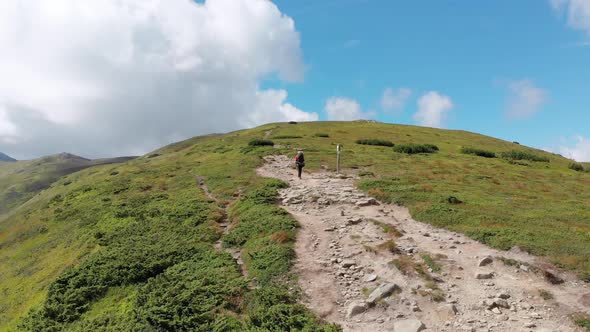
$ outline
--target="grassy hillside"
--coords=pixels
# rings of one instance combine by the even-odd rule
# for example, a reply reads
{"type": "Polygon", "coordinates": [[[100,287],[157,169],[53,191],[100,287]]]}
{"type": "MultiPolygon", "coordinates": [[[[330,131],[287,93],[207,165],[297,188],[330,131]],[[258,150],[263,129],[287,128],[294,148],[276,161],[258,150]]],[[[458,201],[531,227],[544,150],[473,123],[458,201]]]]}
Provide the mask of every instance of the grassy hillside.
{"type": "Polygon", "coordinates": [[[297,303],[298,295],[294,276],[289,273],[293,258],[293,241],[298,224],[274,204],[277,190],[283,183],[257,177],[254,171],[265,154],[293,154],[294,149],[305,149],[307,170],[324,168],[335,169],[335,144],[343,144],[343,167],[357,170],[363,178],[358,185],[381,199],[407,205],[417,219],[464,233],[491,246],[507,249],[515,245],[577,272],[583,277],[590,278],[590,174],[569,169],[570,161],[559,156],[473,133],[362,122],[299,124],[272,124],[249,130],[192,139],[166,147],[125,164],[94,167],[64,177],[0,222],[0,331],[20,329],[25,330],[108,331],[149,329],[215,331],[336,331],[336,327],[325,325],[297,303]],[[248,274],[244,277],[230,255],[214,247],[216,241],[241,250],[248,274]],[[276,145],[259,147],[247,145],[252,139],[271,139],[276,145]],[[203,177],[215,199],[208,198],[198,185],[197,175],[203,177]],[[218,223],[227,217],[233,223],[230,232],[224,235],[218,223]],[[370,145],[375,139],[392,142],[395,146],[370,145]],[[415,151],[425,151],[429,153],[408,154],[415,151]]]}
{"type": "Polygon", "coordinates": [[[108,164],[124,162],[133,158],[128,157],[105,159],[91,160],[64,153],[28,161],[8,162],[0,162],[0,214],[4,213],[28,200],[41,190],[48,188],[50,184],[65,175],[90,167],[103,164],[108,164]]]}

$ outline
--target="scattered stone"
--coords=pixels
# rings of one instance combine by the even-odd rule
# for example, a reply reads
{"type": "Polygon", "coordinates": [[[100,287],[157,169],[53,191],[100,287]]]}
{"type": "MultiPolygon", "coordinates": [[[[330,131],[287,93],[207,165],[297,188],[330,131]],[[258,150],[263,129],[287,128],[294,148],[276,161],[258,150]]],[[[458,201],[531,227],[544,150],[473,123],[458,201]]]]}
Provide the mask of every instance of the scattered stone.
{"type": "Polygon", "coordinates": [[[375,289],[369,296],[367,300],[367,303],[372,305],[376,303],[378,301],[384,298],[389,296],[395,291],[399,289],[399,286],[395,284],[389,283],[384,283],[386,284],[382,284],[375,289]]]}
{"type": "Polygon", "coordinates": [[[524,327],[527,328],[532,328],[536,327],[536,324],[532,322],[528,323],[525,323],[524,327]]]}
{"type": "Polygon", "coordinates": [[[343,260],[341,265],[343,266],[341,267],[348,268],[352,266],[356,265],[356,262],[353,260],[343,260]]]}
{"type": "Polygon", "coordinates": [[[359,200],[354,204],[358,207],[362,207],[374,205],[379,205],[377,201],[376,200],[372,198],[367,198],[369,199],[359,200]]]}
{"type": "Polygon", "coordinates": [[[476,273],[475,278],[479,280],[490,279],[494,278],[493,277],[493,273],[476,273]]]}
{"type": "Polygon", "coordinates": [[[494,308],[490,310],[495,314],[502,314],[501,310],[497,307],[494,308]]]}
{"type": "Polygon", "coordinates": [[[407,319],[409,320],[404,320],[395,322],[394,325],[393,331],[398,332],[418,332],[422,331],[426,329],[426,327],[423,322],[413,319],[407,319]]]}
{"type": "Polygon", "coordinates": [[[502,292],[501,292],[497,294],[496,297],[497,298],[506,300],[510,298],[511,296],[509,294],[502,292]]]}
{"type": "Polygon", "coordinates": [[[347,313],[347,317],[350,318],[365,312],[368,308],[368,307],[367,303],[359,301],[356,301],[351,303],[348,309],[347,313]]]}
{"type": "Polygon", "coordinates": [[[351,218],[347,220],[347,223],[353,225],[355,225],[360,223],[364,220],[362,218],[358,217],[354,218],[351,218]]]}
{"type": "Polygon", "coordinates": [[[492,257],[488,257],[490,256],[484,258],[479,262],[478,266],[481,267],[486,266],[493,263],[493,261],[492,257]]]}
{"type": "Polygon", "coordinates": [[[519,269],[525,272],[529,272],[529,267],[525,265],[521,265],[520,264],[519,269]]]}
{"type": "Polygon", "coordinates": [[[565,282],[562,278],[558,276],[556,272],[551,270],[545,270],[543,273],[546,280],[550,283],[554,285],[562,284],[565,282]]]}
{"type": "Polygon", "coordinates": [[[365,281],[368,282],[372,282],[376,280],[377,279],[377,275],[375,274],[370,274],[366,276],[365,281]]]}
{"type": "Polygon", "coordinates": [[[506,300],[502,299],[497,299],[494,301],[494,305],[501,308],[508,309],[510,308],[510,305],[506,300]]]}

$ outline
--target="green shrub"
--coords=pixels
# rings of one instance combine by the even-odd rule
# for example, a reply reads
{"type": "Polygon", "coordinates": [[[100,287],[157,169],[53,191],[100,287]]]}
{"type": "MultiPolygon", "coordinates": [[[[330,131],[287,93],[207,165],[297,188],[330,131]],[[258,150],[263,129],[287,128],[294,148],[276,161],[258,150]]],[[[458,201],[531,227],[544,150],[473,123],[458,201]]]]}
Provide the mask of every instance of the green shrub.
{"type": "Polygon", "coordinates": [[[576,324],[577,325],[584,328],[588,331],[590,331],[590,315],[586,314],[576,314],[578,315],[574,315],[573,319],[576,324]]]}
{"type": "Polygon", "coordinates": [[[429,153],[434,153],[438,151],[439,151],[439,149],[436,145],[430,144],[407,144],[405,145],[398,145],[394,147],[394,151],[400,153],[412,154],[429,153]]]}
{"type": "Polygon", "coordinates": [[[387,140],[375,139],[359,139],[355,141],[356,144],[365,145],[381,146],[392,147],[396,145],[392,142],[387,140]]]}
{"type": "Polygon", "coordinates": [[[274,142],[273,142],[270,140],[258,139],[254,139],[249,142],[248,145],[253,147],[258,146],[274,146],[274,142]]]}
{"type": "Polygon", "coordinates": [[[271,137],[274,139],[296,139],[303,138],[303,136],[293,135],[277,135],[279,136],[275,136],[271,137]]]}
{"type": "Polygon", "coordinates": [[[496,158],[496,154],[493,152],[480,149],[465,147],[461,148],[461,153],[466,154],[474,155],[486,158],[496,158]]]}
{"type": "Polygon", "coordinates": [[[393,147],[394,145],[394,143],[390,141],[386,140],[376,139],[358,139],[357,141],[356,139],[356,144],[367,145],[380,146],[393,147]]]}
{"type": "Polygon", "coordinates": [[[317,133],[312,136],[316,137],[323,138],[328,138],[330,137],[329,134],[325,133],[317,133]]]}
{"type": "Polygon", "coordinates": [[[527,160],[535,162],[550,162],[550,158],[539,156],[525,151],[521,151],[513,150],[512,151],[502,152],[501,155],[503,159],[512,160],[512,161],[517,160],[527,160]]]}
{"type": "Polygon", "coordinates": [[[582,172],[585,170],[583,166],[581,164],[577,163],[570,163],[568,167],[573,170],[575,171],[582,172]]]}
{"type": "Polygon", "coordinates": [[[145,286],[140,289],[136,301],[136,314],[140,320],[145,321],[158,330],[171,331],[210,331],[217,318],[216,312],[223,310],[235,312],[239,310],[241,294],[246,285],[230,254],[210,251],[202,255],[195,256],[193,260],[183,262],[168,269],[163,273],[154,278],[149,279],[145,286]]]}

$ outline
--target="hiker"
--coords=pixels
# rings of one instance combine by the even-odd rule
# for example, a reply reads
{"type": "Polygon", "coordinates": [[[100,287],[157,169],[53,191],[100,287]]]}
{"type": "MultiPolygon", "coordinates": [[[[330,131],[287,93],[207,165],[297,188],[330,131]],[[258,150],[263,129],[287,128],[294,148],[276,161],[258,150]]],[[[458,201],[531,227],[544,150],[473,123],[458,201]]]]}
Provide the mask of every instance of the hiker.
{"type": "Polygon", "coordinates": [[[301,178],[303,168],[305,165],[305,161],[303,151],[298,151],[296,156],[295,159],[296,166],[298,171],[298,176],[300,180],[301,178]]]}

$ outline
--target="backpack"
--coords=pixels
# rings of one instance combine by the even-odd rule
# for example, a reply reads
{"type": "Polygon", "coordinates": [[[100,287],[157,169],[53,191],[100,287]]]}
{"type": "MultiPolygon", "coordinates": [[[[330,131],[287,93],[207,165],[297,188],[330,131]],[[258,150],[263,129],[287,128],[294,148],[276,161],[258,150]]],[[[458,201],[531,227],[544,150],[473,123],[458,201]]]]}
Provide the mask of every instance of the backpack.
{"type": "Polygon", "coordinates": [[[302,153],[298,154],[297,154],[295,158],[296,163],[302,166],[306,164],[305,163],[304,154],[302,153]]]}

